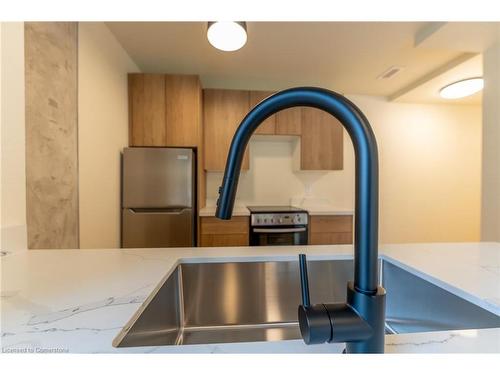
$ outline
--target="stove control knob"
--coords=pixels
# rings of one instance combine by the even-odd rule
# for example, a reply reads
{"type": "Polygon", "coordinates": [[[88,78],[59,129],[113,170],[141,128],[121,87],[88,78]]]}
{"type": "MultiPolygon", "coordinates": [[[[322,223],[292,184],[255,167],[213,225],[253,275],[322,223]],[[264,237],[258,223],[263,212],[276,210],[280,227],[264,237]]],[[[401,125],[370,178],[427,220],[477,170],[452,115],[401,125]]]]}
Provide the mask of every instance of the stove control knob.
{"type": "Polygon", "coordinates": [[[279,223],[282,224],[283,222],[283,218],[279,218],[279,223]]]}
{"type": "Polygon", "coordinates": [[[299,215],[297,215],[296,220],[299,224],[301,221],[301,219],[299,215]]]}

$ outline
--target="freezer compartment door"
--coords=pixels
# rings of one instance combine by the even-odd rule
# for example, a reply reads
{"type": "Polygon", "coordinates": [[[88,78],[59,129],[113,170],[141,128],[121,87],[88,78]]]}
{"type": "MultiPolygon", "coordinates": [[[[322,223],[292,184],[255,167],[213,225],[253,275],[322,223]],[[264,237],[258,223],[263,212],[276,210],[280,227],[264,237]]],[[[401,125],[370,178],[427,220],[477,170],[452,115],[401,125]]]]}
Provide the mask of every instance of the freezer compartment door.
{"type": "Polygon", "coordinates": [[[147,248],[170,247],[191,247],[195,246],[194,225],[193,209],[189,208],[159,210],[161,209],[133,209],[127,208],[122,210],[122,248],[147,248]]]}
{"type": "Polygon", "coordinates": [[[194,193],[194,161],[192,149],[172,148],[125,148],[123,152],[123,198],[122,207],[129,208],[194,207],[193,201],[194,193]]]}

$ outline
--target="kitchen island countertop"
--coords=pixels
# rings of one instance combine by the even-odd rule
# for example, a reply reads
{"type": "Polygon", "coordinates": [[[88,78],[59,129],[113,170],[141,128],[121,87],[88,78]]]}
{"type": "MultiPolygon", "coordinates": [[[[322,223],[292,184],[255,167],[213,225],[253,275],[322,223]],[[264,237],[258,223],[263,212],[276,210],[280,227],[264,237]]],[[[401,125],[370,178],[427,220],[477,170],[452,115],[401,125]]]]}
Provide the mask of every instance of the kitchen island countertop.
{"type": "MultiPolygon", "coordinates": [[[[301,340],[269,342],[128,348],[113,348],[112,341],[153,290],[171,273],[179,262],[286,260],[296,259],[298,252],[306,252],[310,259],[352,259],[352,245],[216,248],[135,249],[55,250],[1,251],[1,340],[2,352],[50,352],[104,353],[153,352],[180,353],[233,352],[331,352],[335,346],[323,345],[306,346],[301,340]]],[[[500,243],[435,243],[431,244],[381,245],[380,256],[413,273],[500,316],[500,243]]],[[[500,328],[391,335],[386,335],[386,352],[500,352],[500,328]]]]}

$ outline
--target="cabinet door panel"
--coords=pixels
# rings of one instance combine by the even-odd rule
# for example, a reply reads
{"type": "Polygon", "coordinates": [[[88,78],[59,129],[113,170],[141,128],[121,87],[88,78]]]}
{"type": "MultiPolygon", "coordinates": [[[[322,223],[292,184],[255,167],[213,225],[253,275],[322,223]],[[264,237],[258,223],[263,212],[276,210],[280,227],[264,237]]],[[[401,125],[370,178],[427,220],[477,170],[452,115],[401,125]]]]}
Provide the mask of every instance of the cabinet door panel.
{"type": "Polygon", "coordinates": [[[301,127],[301,113],[302,107],[295,107],[287,109],[281,111],[276,114],[276,135],[301,135],[302,128],[301,127]]]}
{"type": "MultiPolygon", "coordinates": [[[[204,95],[204,125],[205,169],[215,171],[224,171],[227,156],[232,139],[237,128],[249,110],[249,92],[242,90],[233,90],[207,89],[203,91],[204,95]]],[[[242,170],[249,169],[248,149],[246,150],[242,165],[242,170]]]]}
{"type": "MultiPolygon", "coordinates": [[[[260,125],[254,134],[271,135],[275,135],[276,123],[276,114],[267,119],[262,123],[260,125]]],[[[267,97],[273,94],[273,92],[267,91],[250,91],[250,106],[251,108],[255,107],[258,103],[267,97]]]]}
{"type": "Polygon", "coordinates": [[[248,246],[249,242],[248,235],[240,234],[215,235],[215,234],[201,234],[201,247],[221,247],[244,246],[248,246]]]}
{"type": "Polygon", "coordinates": [[[228,221],[223,221],[213,217],[201,217],[201,246],[208,247],[246,246],[249,244],[249,217],[234,217],[228,221]]]}
{"type": "Polygon", "coordinates": [[[302,110],[302,128],[301,151],[301,170],[339,170],[343,169],[343,127],[339,121],[326,112],[314,108],[304,107],[302,110]]]}
{"type": "Polygon", "coordinates": [[[353,215],[310,215],[309,238],[309,244],[313,245],[332,244],[351,244],[353,241],[353,215]]]}
{"type": "Polygon", "coordinates": [[[312,215],[310,221],[311,229],[310,227],[311,232],[315,233],[336,232],[353,232],[353,215],[312,215]]]}
{"type": "Polygon", "coordinates": [[[202,105],[201,100],[201,88],[198,76],[192,75],[166,75],[166,137],[168,146],[177,147],[194,147],[198,146],[200,142],[201,122],[202,105]]]}
{"type": "Polygon", "coordinates": [[[221,220],[217,218],[213,217],[201,217],[202,226],[202,230],[203,234],[240,234],[244,233],[248,234],[249,230],[249,216],[235,216],[229,220],[221,220]]]}
{"type": "Polygon", "coordinates": [[[165,89],[165,76],[162,74],[129,74],[128,78],[129,86],[129,142],[130,146],[167,146],[166,131],[166,112],[165,89]]]}
{"type": "Polygon", "coordinates": [[[339,244],[353,244],[353,237],[352,232],[346,232],[344,233],[311,233],[310,238],[309,245],[318,245],[339,244]]]}

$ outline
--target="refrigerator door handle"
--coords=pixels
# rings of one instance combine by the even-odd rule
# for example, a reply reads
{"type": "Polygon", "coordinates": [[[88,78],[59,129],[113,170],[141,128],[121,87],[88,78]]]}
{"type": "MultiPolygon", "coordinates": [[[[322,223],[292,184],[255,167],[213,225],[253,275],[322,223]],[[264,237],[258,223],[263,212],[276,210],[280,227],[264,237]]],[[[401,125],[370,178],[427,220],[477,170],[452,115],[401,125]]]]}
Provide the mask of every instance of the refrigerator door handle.
{"type": "Polygon", "coordinates": [[[134,214],[159,214],[166,215],[164,214],[174,215],[178,215],[183,213],[187,211],[192,209],[187,207],[183,207],[181,208],[128,208],[128,212],[129,211],[134,214]]]}

